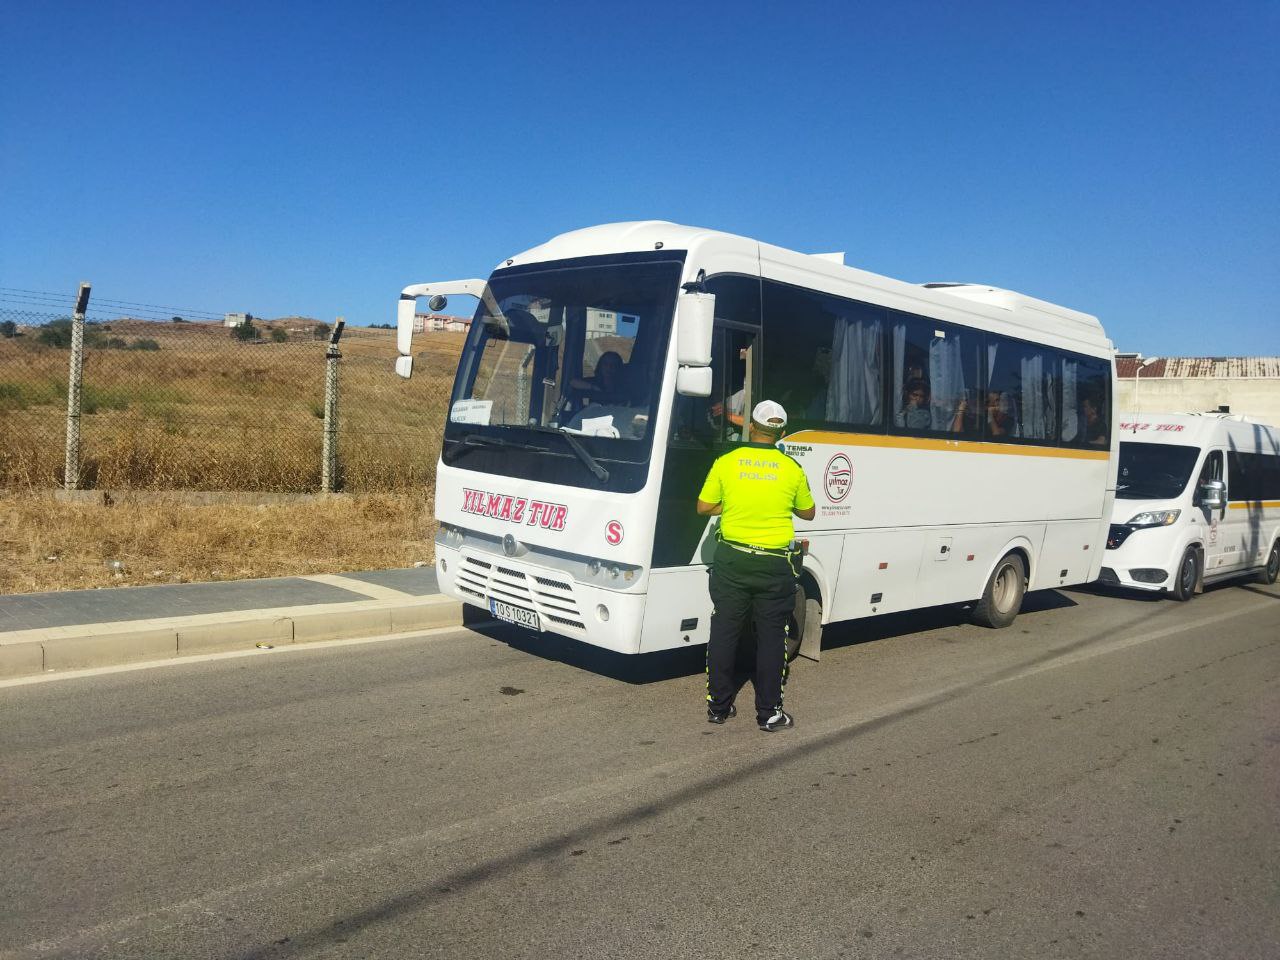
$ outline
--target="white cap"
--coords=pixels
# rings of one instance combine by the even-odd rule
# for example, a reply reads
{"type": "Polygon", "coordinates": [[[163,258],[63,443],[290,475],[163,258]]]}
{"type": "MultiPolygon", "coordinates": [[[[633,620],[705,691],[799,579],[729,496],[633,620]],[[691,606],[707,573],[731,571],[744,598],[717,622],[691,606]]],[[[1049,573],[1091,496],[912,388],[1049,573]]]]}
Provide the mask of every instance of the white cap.
{"type": "Polygon", "coordinates": [[[752,414],[752,418],[755,423],[764,428],[774,430],[784,428],[787,422],[787,413],[780,403],[770,400],[763,400],[754,407],[752,414]],[[771,423],[778,420],[782,421],[779,423],[771,423]]]}

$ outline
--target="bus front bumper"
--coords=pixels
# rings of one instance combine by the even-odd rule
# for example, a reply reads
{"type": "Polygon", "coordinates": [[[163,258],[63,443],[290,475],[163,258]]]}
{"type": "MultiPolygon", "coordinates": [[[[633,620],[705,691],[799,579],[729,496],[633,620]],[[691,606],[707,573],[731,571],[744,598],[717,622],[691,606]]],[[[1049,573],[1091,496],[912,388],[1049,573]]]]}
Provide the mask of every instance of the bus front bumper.
{"type": "Polygon", "coordinates": [[[467,549],[458,550],[436,543],[436,573],[440,592],[481,609],[500,619],[531,629],[565,636],[621,653],[638,653],[645,605],[645,594],[611,590],[578,581],[559,569],[539,566],[524,560],[467,549]]]}

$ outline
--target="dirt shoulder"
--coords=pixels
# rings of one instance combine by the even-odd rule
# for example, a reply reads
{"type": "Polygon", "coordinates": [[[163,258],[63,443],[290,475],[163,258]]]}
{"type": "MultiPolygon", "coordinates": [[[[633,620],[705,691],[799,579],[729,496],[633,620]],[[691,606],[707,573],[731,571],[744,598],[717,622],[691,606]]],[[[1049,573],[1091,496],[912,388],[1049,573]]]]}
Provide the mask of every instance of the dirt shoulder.
{"type": "Polygon", "coordinates": [[[228,503],[196,504],[179,495],[134,494],[96,503],[63,502],[52,493],[0,492],[0,593],[7,594],[114,586],[269,577],[410,566],[433,558],[434,519],[430,494],[341,496],[261,504],[228,503]]]}

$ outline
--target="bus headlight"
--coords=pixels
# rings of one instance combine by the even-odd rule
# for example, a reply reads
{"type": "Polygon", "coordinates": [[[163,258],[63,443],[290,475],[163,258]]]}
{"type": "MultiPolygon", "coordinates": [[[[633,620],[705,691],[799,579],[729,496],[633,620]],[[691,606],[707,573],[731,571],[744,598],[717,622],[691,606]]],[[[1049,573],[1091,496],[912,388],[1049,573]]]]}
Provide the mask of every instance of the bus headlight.
{"type": "Polygon", "coordinates": [[[1168,510],[1166,511],[1151,511],[1140,513],[1132,518],[1127,525],[1134,528],[1146,528],[1172,525],[1180,515],[1181,510],[1168,510]]]}

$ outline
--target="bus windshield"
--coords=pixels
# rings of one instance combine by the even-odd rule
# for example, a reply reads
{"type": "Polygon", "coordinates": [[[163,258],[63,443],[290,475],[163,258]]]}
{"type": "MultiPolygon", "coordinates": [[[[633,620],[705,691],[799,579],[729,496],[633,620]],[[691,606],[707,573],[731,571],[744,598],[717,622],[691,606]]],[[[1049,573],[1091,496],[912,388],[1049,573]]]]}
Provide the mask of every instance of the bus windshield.
{"type": "Polygon", "coordinates": [[[457,426],[550,428],[576,435],[630,441],[646,440],[656,406],[680,266],[679,262],[619,262],[593,266],[497,272],[489,281],[493,301],[481,301],[460,364],[449,413],[450,434],[457,426]]]}
{"type": "Polygon", "coordinates": [[[1116,497],[1123,499],[1140,499],[1163,500],[1177,498],[1186,487],[1200,452],[1199,448],[1191,446],[1135,442],[1121,442],[1119,446],[1119,467],[1116,497]]]}

